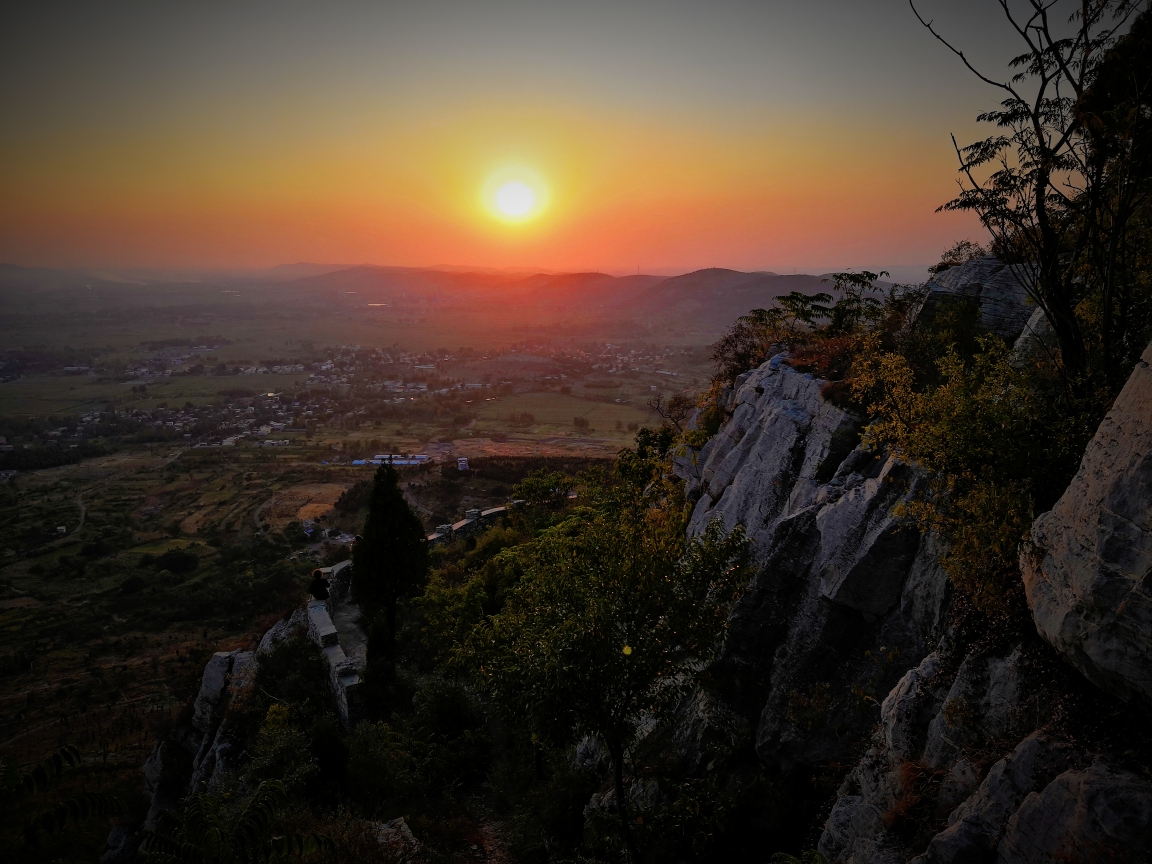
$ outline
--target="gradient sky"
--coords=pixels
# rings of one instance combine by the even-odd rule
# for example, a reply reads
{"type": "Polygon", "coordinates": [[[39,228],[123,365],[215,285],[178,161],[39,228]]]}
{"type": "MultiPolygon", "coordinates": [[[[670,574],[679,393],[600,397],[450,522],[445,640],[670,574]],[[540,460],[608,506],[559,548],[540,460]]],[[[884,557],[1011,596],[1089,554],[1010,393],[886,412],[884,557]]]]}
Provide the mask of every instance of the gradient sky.
{"type": "MultiPolygon", "coordinates": [[[[247,268],[299,261],[669,272],[708,266],[779,270],[930,263],[953,239],[984,236],[971,216],[933,213],[955,190],[950,131],[964,143],[982,132],[972,119],[997,99],[921,28],[904,0],[712,2],[328,2],[48,3],[4,11],[0,39],[0,261],[30,266],[247,268]],[[515,225],[494,219],[483,203],[485,189],[500,172],[531,176],[547,199],[538,218],[515,225]]],[[[918,7],[995,72],[1014,49],[993,0],[924,0],[918,7]]]]}

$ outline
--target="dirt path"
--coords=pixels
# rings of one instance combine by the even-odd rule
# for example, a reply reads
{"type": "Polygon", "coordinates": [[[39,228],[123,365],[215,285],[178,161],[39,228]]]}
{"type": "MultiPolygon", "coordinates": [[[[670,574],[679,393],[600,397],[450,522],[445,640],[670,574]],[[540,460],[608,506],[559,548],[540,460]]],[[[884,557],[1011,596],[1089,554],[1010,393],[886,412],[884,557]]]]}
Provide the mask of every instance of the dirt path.
{"type": "Polygon", "coordinates": [[[78,534],[83,527],[86,516],[86,506],[83,501],[82,497],[79,493],[76,500],[80,510],[80,518],[77,526],[72,533],[72,535],[78,534]]]}

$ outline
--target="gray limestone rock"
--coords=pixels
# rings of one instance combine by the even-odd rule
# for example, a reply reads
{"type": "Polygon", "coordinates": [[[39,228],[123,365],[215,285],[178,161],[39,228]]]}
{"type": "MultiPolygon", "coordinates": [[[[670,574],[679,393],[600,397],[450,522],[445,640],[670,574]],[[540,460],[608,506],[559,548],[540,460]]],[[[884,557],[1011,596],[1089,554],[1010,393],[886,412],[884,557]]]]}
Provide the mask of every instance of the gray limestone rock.
{"type": "Polygon", "coordinates": [[[1123,698],[1137,696],[1152,703],[1152,348],[1150,344],[1085,451],[1079,471],[1053,509],[1035,520],[1029,546],[1022,550],[1021,561],[1027,597],[1039,633],[1098,686],[1123,698]]]}
{"type": "Polygon", "coordinates": [[[1146,862],[1152,846],[1152,784],[1145,778],[1102,762],[1096,762],[1084,770],[1070,770],[1059,775],[1041,791],[1029,794],[1009,821],[1003,838],[999,844],[996,859],[999,864],[1037,864],[1055,861],[1093,862],[1146,862]]]}
{"type": "Polygon", "coordinates": [[[990,860],[1005,825],[1027,795],[1045,787],[1056,775],[1076,764],[1078,755],[1069,745],[1051,742],[1042,733],[1036,732],[1024,739],[1010,755],[994,764],[975,792],[948,815],[948,827],[933,838],[925,852],[914,859],[914,864],[957,864],[990,860]]]}
{"type": "Polygon", "coordinates": [[[1017,339],[1032,315],[1033,309],[1030,305],[1024,285],[1018,277],[1023,276],[994,256],[985,256],[946,270],[928,282],[929,292],[921,308],[915,315],[916,322],[922,324],[928,322],[949,302],[957,299],[973,301],[978,307],[980,323],[983,328],[1000,336],[1010,343],[1017,339]]]}
{"type": "Polygon", "coordinates": [[[885,698],[872,746],[850,773],[838,793],[838,801],[852,799],[846,805],[873,816],[827,821],[820,848],[832,860],[861,862],[892,851],[894,842],[883,816],[899,812],[895,805],[915,787],[918,796],[931,789],[927,803],[938,819],[948,818],[949,828],[935,838],[919,863],[986,860],[1005,822],[1028,792],[1040,788],[1058,773],[1073,764],[1070,748],[1051,744],[1037,736],[1020,745],[1012,755],[996,764],[985,778],[974,753],[985,753],[1006,737],[1021,734],[1013,729],[1015,711],[1031,690],[1022,679],[1023,661],[1019,648],[1002,655],[973,653],[964,658],[947,684],[937,683],[946,669],[947,639],[939,651],[928,655],[919,666],[908,671],[885,698]],[[931,777],[928,786],[908,787],[909,782],[919,783],[931,777]]]}
{"type": "Polygon", "coordinates": [[[135,858],[136,853],[139,842],[134,833],[125,826],[118,825],[113,827],[106,841],[107,848],[101,855],[99,859],[100,864],[127,864],[135,858]]]}
{"type": "Polygon", "coordinates": [[[822,381],[792,369],[782,354],[738,379],[729,402],[733,415],[691,464],[678,464],[677,469],[699,496],[690,521],[690,533],[700,534],[711,519],[720,519],[727,529],[742,524],[753,545],[756,573],[731,614],[726,642],[711,675],[710,712],[683,710],[675,738],[687,770],[698,768],[706,740],[728,740],[740,724],[728,722],[734,712],[755,727],[755,748],[761,759],[786,768],[841,758],[874,724],[879,701],[906,670],[918,663],[939,635],[950,597],[946,578],[936,560],[940,541],[920,536],[892,516],[893,507],[917,484],[919,474],[893,458],[859,448],[860,420],[822,399],[822,381]]]}
{"type": "Polygon", "coordinates": [[[144,768],[145,790],[152,800],[144,823],[146,828],[153,828],[155,819],[162,811],[174,809],[185,795],[191,772],[191,757],[185,749],[172,740],[164,740],[157,745],[147,759],[144,768]]]}
{"type": "Polygon", "coordinates": [[[208,732],[219,710],[223,707],[222,703],[229,673],[231,669],[233,658],[233,652],[216,652],[205,666],[201,687],[194,704],[192,725],[202,732],[208,732]]]}
{"type": "Polygon", "coordinates": [[[909,493],[917,478],[910,467],[889,456],[877,477],[866,479],[820,510],[815,521],[821,537],[819,555],[814,565],[821,581],[820,594],[835,603],[855,609],[874,620],[892,609],[899,603],[905,582],[920,543],[920,535],[914,530],[899,524],[892,514],[893,507],[909,493]]]}
{"type": "Polygon", "coordinates": [[[1054,331],[1043,310],[1035,306],[1021,333],[1012,346],[1013,365],[1022,366],[1032,361],[1053,358],[1058,350],[1058,345],[1054,331]]]}
{"type": "Polygon", "coordinates": [[[924,715],[925,703],[929,701],[927,690],[928,682],[939,670],[939,656],[935,652],[924,658],[919,665],[905,674],[884,700],[881,707],[881,731],[884,746],[891,756],[902,759],[917,758],[923,746],[923,728],[927,719],[924,715]]]}
{"type": "Polygon", "coordinates": [[[307,615],[304,609],[298,609],[287,619],[278,622],[264,634],[257,648],[256,655],[262,654],[272,650],[278,645],[289,638],[292,634],[307,627],[307,615]]]}
{"type": "Polygon", "coordinates": [[[750,374],[736,391],[733,415],[711,442],[700,474],[699,489],[701,496],[692,515],[689,533],[700,534],[712,518],[721,518],[728,529],[742,524],[759,550],[771,546],[777,522],[815,502],[821,478],[830,479],[840,460],[852,449],[837,442],[847,440],[854,444],[860,421],[820,398],[821,381],[795,371],[783,363],[784,355],[778,355],[750,374]]]}
{"type": "Polygon", "coordinates": [[[401,817],[387,822],[368,822],[368,827],[372,830],[377,842],[390,859],[403,864],[413,864],[421,860],[422,845],[412,832],[406,821],[406,817],[401,817]]]}

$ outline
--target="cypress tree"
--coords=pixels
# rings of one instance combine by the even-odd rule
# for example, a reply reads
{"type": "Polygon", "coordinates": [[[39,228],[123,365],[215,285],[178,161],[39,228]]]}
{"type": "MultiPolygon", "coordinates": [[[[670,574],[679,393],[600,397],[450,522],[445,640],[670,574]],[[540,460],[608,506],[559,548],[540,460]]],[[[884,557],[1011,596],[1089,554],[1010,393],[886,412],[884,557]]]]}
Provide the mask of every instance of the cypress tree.
{"type": "Polygon", "coordinates": [[[428,549],[422,523],[410,508],[399,487],[397,473],[390,465],[381,465],[376,472],[361,540],[357,542],[353,552],[352,596],[355,602],[361,605],[372,619],[384,615],[386,655],[390,660],[394,653],[397,602],[401,599],[415,596],[425,584],[429,567],[428,549]]]}

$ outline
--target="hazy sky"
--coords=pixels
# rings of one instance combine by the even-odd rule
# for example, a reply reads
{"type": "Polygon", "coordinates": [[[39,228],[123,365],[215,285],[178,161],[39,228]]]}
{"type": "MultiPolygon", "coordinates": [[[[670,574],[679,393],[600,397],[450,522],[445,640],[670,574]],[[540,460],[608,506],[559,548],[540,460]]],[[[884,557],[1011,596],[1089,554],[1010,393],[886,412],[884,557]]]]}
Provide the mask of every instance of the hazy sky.
{"type": "MultiPolygon", "coordinates": [[[[948,133],[968,142],[981,132],[972,119],[997,99],[919,26],[905,0],[710,2],[330,2],[48,3],[2,12],[0,32],[0,261],[41,266],[259,267],[294,261],[662,271],[712,266],[778,269],[927,263],[955,238],[983,236],[971,217],[933,213],[955,190],[955,160],[948,133]],[[516,224],[495,219],[490,210],[492,185],[504,177],[523,178],[537,194],[539,216],[516,224]]],[[[994,0],[922,0],[918,8],[995,72],[1015,49],[994,0]]]]}

